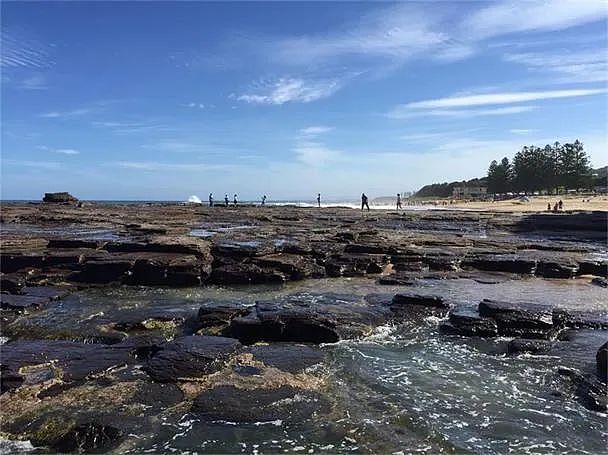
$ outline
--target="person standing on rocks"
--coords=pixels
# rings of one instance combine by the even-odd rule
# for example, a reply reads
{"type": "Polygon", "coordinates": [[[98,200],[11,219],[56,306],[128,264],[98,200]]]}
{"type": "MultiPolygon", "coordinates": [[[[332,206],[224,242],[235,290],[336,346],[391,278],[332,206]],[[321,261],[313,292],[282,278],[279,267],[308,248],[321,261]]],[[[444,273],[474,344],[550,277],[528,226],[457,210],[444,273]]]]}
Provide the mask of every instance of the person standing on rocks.
{"type": "Polygon", "coordinates": [[[234,194],[233,201],[235,208],[238,204],[238,199],[237,194],[234,194]]]}
{"type": "Polygon", "coordinates": [[[368,203],[368,197],[364,194],[366,193],[362,193],[361,200],[361,210],[363,210],[365,206],[369,212],[370,209],[368,203]]]}
{"type": "Polygon", "coordinates": [[[212,207],[213,207],[213,193],[210,193],[209,196],[209,206],[212,207]]]}
{"type": "Polygon", "coordinates": [[[229,200],[228,195],[226,192],[224,200],[225,204],[225,207],[228,207],[229,205],[229,200]]]}
{"type": "Polygon", "coordinates": [[[318,207],[320,208],[321,206],[321,195],[322,194],[318,193],[317,198],[318,207]]]}
{"type": "Polygon", "coordinates": [[[396,206],[397,210],[402,209],[402,206],[401,197],[400,193],[397,193],[397,201],[396,206]]]}
{"type": "Polygon", "coordinates": [[[265,203],[267,196],[265,195],[264,194],[261,201],[261,205],[264,206],[265,204],[265,203]]]}

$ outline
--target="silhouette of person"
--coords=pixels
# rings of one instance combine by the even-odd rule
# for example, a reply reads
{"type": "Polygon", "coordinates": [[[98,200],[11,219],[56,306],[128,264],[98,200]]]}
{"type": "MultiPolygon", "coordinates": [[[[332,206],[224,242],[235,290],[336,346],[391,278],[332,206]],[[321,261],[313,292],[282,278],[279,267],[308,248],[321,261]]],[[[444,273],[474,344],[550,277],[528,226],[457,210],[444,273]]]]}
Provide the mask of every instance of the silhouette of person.
{"type": "Polygon", "coordinates": [[[322,194],[318,193],[317,198],[318,207],[320,208],[321,206],[321,195],[322,194]]]}
{"type": "Polygon", "coordinates": [[[238,203],[238,201],[237,194],[234,194],[233,202],[236,207],[238,203]]]}
{"type": "Polygon", "coordinates": [[[400,193],[397,193],[397,201],[396,206],[397,210],[400,209],[402,209],[401,197],[400,193]]]}
{"type": "Polygon", "coordinates": [[[556,202],[553,207],[553,212],[557,213],[558,211],[558,203],[556,202]]]}
{"type": "Polygon", "coordinates": [[[263,195],[261,202],[261,205],[263,206],[265,205],[266,197],[267,199],[266,195],[263,195]]]}
{"type": "Polygon", "coordinates": [[[209,206],[212,207],[213,207],[213,193],[210,193],[209,196],[209,206]]]}
{"type": "Polygon", "coordinates": [[[366,193],[362,193],[361,200],[361,210],[363,210],[365,206],[369,212],[370,209],[368,203],[368,197],[364,194],[366,193]]]}
{"type": "Polygon", "coordinates": [[[563,209],[563,201],[560,199],[558,203],[558,207],[560,211],[561,210],[563,209]]]}
{"type": "Polygon", "coordinates": [[[224,200],[226,208],[227,207],[229,206],[229,200],[228,195],[226,192],[224,200]]]}
{"type": "Polygon", "coordinates": [[[551,205],[549,202],[547,206],[547,211],[551,211],[551,205]]]}

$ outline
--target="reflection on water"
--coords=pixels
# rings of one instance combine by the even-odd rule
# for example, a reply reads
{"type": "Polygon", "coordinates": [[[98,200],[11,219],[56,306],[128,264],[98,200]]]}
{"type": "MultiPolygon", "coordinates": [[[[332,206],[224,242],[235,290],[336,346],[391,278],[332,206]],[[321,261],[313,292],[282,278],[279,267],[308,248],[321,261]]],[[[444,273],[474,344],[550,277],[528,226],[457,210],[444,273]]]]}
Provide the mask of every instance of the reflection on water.
{"type": "MultiPolygon", "coordinates": [[[[317,453],[373,452],[378,453],[408,452],[469,451],[477,453],[547,453],[577,451],[595,454],[606,450],[606,416],[586,409],[567,395],[565,382],[555,373],[562,358],[551,356],[510,356],[490,354],[465,338],[439,335],[437,318],[430,317],[417,325],[381,327],[371,336],[363,340],[342,342],[322,346],[330,358],[320,371],[328,380],[328,392],[337,401],[331,415],[293,424],[277,421],[238,425],[228,422],[206,422],[182,409],[161,414],[158,429],[133,439],[131,453],[183,451],[264,453],[287,452],[317,453]]],[[[404,288],[387,286],[379,288],[371,279],[325,279],[279,286],[212,287],[180,289],[126,287],[83,291],[39,313],[21,318],[15,324],[36,329],[40,336],[55,337],[62,334],[94,332],[96,327],[113,320],[121,311],[137,309],[174,311],[181,314],[194,314],[200,306],[229,301],[250,305],[257,300],[274,298],[290,294],[347,293],[361,296],[376,292],[396,293],[404,288]]],[[[530,301],[565,307],[606,311],[605,290],[581,280],[542,280],[533,278],[492,284],[481,284],[471,280],[423,280],[412,290],[422,294],[438,294],[461,306],[473,307],[483,298],[530,301]]]]}

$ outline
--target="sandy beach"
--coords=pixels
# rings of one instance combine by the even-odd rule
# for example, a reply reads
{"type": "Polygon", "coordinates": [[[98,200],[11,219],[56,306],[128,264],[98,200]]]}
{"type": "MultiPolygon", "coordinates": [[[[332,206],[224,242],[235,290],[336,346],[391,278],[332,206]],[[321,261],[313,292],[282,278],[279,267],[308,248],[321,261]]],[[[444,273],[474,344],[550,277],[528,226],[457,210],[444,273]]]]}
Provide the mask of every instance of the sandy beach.
{"type": "Polygon", "coordinates": [[[561,199],[563,202],[563,211],[608,211],[608,196],[603,195],[601,196],[584,197],[578,196],[528,196],[529,201],[525,202],[518,199],[512,199],[503,201],[489,202],[457,202],[449,206],[455,208],[463,208],[488,211],[525,212],[540,212],[547,211],[547,203],[553,205],[561,199]]]}

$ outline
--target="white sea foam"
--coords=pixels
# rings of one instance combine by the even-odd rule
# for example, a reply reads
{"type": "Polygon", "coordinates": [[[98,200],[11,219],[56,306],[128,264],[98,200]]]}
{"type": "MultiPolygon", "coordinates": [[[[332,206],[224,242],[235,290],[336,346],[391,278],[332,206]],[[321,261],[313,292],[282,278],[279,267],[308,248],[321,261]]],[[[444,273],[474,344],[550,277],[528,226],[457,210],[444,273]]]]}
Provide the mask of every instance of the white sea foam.
{"type": "Polygon", "coordinates": [[[191,195],[188,199],[187,202],[189,203],[202,204],[202,202],[200,198],[199,197],[195,195],[191,195]]]}

